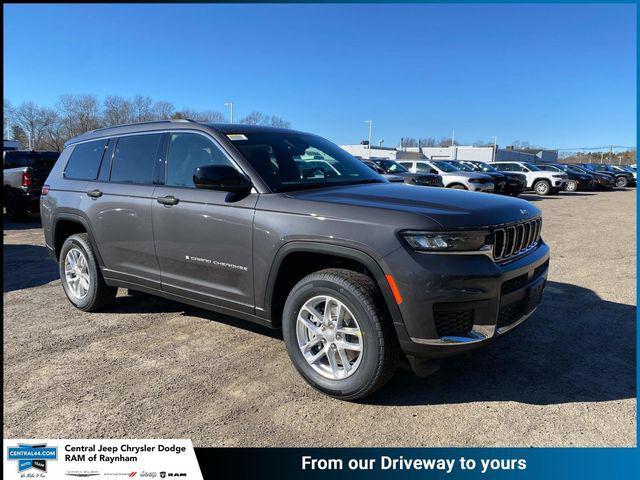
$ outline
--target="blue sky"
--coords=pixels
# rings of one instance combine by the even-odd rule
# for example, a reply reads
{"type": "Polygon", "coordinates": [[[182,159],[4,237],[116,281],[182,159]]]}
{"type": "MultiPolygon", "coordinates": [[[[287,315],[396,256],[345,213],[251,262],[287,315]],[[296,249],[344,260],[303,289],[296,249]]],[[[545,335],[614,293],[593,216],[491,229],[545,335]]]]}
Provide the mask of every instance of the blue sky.
{"type": "Polygon", "coordinates": [[[385,145],[396,145],[402,136],[445,137],[455,130],[457,139],[468,143],[496,135],[501,146],[516,140],[557,148],[636,144],[636,8],[635,4],[610,5],[384,5],[4,5],[4,96],[15,105],[27,99],[52,106],[61,93],[115,94],[125,96],[141,94],[173,102],[176,107],[226,111],[224,101],[233,100],[237,117],[254,110],[283,116],[296,128],[317,133],[339,143],[355,143],[368,136],[365,120],[373,119],[373,140],[385,139],[385,145]]]}

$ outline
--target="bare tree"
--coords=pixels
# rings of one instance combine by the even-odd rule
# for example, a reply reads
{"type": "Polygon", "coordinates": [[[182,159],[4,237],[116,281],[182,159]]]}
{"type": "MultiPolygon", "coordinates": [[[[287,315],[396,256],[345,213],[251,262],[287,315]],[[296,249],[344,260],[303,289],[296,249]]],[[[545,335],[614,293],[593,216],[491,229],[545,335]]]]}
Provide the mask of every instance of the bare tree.
{"type": "Polygon", "coordinates": [[[425,138],[420,138],[418,141],[421,147],[432,147],[436,146],[436,142],[435,138],[431,137],[423,137],[425,138]]]}
{"type": "Polygon", "coordinates": [[[3,138],[9,139],[11,132],[11,125],[14,119],[15,113],[15,109],[9,100],[4,99],[3,104],[3,138]]]}
{"type": "Polygon", "coordinates": [[[64,134],[58,113],[53,109],[44,107],[41,111],[42,129],[36,145],[36,149],[41,150],[45,150],[62,151],[64,144],[67,139],[64,134]]]}
{"type": "Polygon", "coordinates": [[[403,137],[401,140],[401,148],[411,148],[416,147],[418,146],[418,142],[415,138],[411,137],[403,137]]]}
{"type": "Polygon", "coordinates": [[[221,123],[225,122],[225,118],[223,114],[217,111],[198,111],[190,109],[184,109],[173,114],[172,118],[183,118],[192,120],[200,122],[215,123],[221,123]]]}
{"type": "Polygon", "coordinates": [[[444,137],[438,142],[437,146],[440,147],[449,147],[453,145],[459,145],[458,141],[453,141],[452,138],[448,137],[444,137]]]}
{"type": "Polygon", "coordinates": [[[42,126],[41,109],[34,102],[28,101],[30,102],[24,102],[18,106],[15,112],[14,122],[19,125],[26,136],[27,141],[24,146],[30,148],[34,148],[42,126]]]}
{"type": "Polygon", "coordinates": [[[268,120],[266,116],[262,113],[257,111],[253,111],[239,120],[239,124],[256,125],[263,125],[267,124],[268,120]]]}
{"type": "Polygon", "coordinates": [[[67,139],[97,128],[103,126],[99,102],[96,96],[92,95],[65,95],[61,96],[56,108],[60,117],[62,130],[67,139]]]}
{"type": "Polygon", "coordinates": [[[282,128],[290,128],[291,124],[287,121],[277,116],[273,115],[269,116],[262,113],[258,111],[253,111],[239,120],[239,124],[256,125],[260,125],[277,127],[282,128]]]}
{"type": "Polygon", "coordinates": [[[138,122],[151,121],[156,119],[154,115],[153,106],[153,101],[149,96],[137,95],[133,98],[132,105],[132,118],[134,122],[138,122]]]}
{"type": "Polygon", "coordinates": [[[171,119],[174,113],[175,113],[175,109],[174,105],[170,102],[164,101],[158,101],[153,104],[152,110],[154,118],[160,120],[171,119]]]}
{"type": "Polygon", "coordinates": [[[133,122],[133,108],[131,101],[119,96],[113,96],[111,95],[106,97],[103,103],[103,122],[105,126],[110,126],[131,123],[133,122]]]}

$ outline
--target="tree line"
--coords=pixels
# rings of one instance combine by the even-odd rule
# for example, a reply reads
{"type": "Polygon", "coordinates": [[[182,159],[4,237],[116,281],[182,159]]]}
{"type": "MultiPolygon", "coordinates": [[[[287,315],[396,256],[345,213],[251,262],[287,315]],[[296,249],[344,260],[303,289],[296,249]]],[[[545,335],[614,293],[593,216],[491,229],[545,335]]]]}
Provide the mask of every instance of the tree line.
{"type": "MultiPolygon", "coordinates": [[[[29,100],[14,107],[9,100],[4,100],[3,109],[3,138],[18,140],[24,149],[30,147],[35,150],[46,150],[61,151],[68,140],[90,130],[122,124],[159,120],[178,119],[189,119],[201,122],[224,123],[228,121],[224,114],[215,110],[176,109],[172,103],[167,101],[155,101],[149,96],[139,95],[129,98],[116,95],[108,95],[101,101],[96,95],[83,94],[79,95],[61,95],[53,107],[39,105],[29,100]]],[[[286,128],[290,128],[290,122],[274,115],[268,115],[258,111],[254,111],[241,118],[237,123],[256,125],[265,125],[286,128]]]]}

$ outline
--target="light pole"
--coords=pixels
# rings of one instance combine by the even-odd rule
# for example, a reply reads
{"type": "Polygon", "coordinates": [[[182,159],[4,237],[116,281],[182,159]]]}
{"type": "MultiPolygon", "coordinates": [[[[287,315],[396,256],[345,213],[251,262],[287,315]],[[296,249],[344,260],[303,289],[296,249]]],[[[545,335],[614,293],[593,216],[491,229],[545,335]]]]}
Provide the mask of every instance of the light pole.
{"type": "Polygon", "coordinates": [[[230,123],[234,123],[233,120],[233,102],[229,101],[230,102],[226,102],[224,105],[229,107],[230,109],[230,123]]]}
{"type": "Polygon", "coordinates": [[[493,148],[492,162],[496,160],[497,148],[497,136],[493,136],[494,143],[493,148]]]}
{"type": "Polygon", "coordinates": [[[368,120],[363,123],[368,123],[369,125],[368,145],[368,154],[367,158],[370,159],[371,146],[372,130],[372,120],[368,120]]]}

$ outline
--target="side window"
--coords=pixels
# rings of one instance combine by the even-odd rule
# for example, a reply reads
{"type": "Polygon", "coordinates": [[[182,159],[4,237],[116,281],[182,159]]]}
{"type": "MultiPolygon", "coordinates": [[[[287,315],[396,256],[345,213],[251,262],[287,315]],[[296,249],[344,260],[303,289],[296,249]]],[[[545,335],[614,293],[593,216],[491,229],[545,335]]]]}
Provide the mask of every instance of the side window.
{"type": "Polygon", "coordinates": [[[426,163],[422,162],[417,162],[416,165],[416,170],[419,171],[424,172],[428,172],[432,169],[426,163]]]}
{"type": "Polygon", "coordinates": [[[217,145],[207,138],[202,135],[193,133],[173,133],[170,139],[167,161],[166,186],[188,187],[195,188],[193,181],[194,170],[198,167],[209,165],[233,165],[217,145]]]}
{"type": "Polygon", "coordinates": [[[512,167],[515,167],[511,164],[498,164],[494,166],[499,170],[504,171],[517,171],[512,167]]]}
{"type": "Polygon", "coordinates": [[[88,180],[95,180],[97,177],[101,161],[107,142],[107,140],[99,140],[79,144],[75,146],[73,151],[64,171],[64,177],[69,179],[88,180]]]}
{"type": "Polygon", "coordinates": [[[160,142],[161,134],[144,134],[121,137],[118,139],[113,155],[110,181],[115,182],[142,184],[153,184],[153,174],[160,142]]]}

